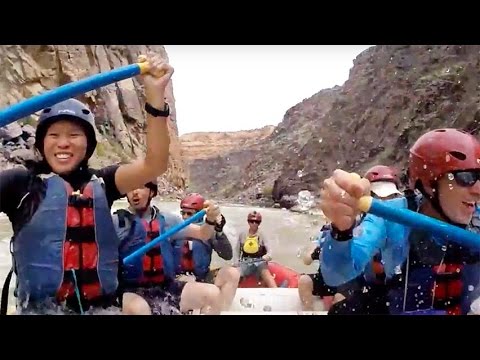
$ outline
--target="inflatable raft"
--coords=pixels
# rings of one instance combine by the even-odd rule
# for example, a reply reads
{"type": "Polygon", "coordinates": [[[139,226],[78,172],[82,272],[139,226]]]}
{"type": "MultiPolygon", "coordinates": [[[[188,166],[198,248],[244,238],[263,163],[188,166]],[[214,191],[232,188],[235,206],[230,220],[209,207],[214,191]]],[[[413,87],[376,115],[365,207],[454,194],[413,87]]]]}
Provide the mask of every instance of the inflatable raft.
{"type": "MultiPolygon", "coordinates": [[[[268,268],[272,274],[278,287],[285,288],[297,288],[300,275],[298,272],[288,267],[272,261],[268,263],[268,268]]],[[[263,283],[257,279],[255,275],[252,275],[242,279],[239,284],[239,288],[261,288],[265,287],[263,283]]]]}
{"type": "Polygon", "coordinates": [[[272,261],[268,263],[268,267],[274,278],[278,288],[266,288],[264,284],[253,275],[246,277],[241,280],[231,307],[228,311],[223,311],[221,315],[327,315],[321,299],[315,298],[314,307],[315,311],[302,311],[298,290],[298,284],[300,273],[284,265],[272,261]]]}
{"type": "Polygon", "coordinates": [[[316,300],[314,306],[315,311],[302,311],[301,304],[297,288],[260,288],[238,288],[234,299],[232,305],[228,311],[223,311],[221,315],[327,315],[327,311],[325,311],[321,300],[316,300]]]}

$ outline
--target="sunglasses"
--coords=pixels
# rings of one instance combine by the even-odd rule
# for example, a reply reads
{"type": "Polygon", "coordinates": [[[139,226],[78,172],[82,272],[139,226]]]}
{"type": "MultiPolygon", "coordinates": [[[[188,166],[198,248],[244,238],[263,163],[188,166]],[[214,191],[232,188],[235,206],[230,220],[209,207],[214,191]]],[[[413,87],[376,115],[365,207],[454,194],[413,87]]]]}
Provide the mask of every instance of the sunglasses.
{"type": "Polygon", "coordinates": [[[191,216],[195,214],[197,212],[193,211],[182,210],[180,211],[181,215],[186,215],[191,216]]]}
{"type": "Polygon", "coordinates": [[[473,171],[458,171],[448,174],[448,179],[451,180],[455,180],[455,181],[459,186],[464,187],[472,187],[476,182],[480,180],[480,171],[476,170],[471,170],[473,171]]]}
{"type": "Polygon", "coordinates": [[[262,221],[254,220],[248,220],[247,219],[248,223],[252,223],[257,224],[259,225],[261,222],[262,221]]]}

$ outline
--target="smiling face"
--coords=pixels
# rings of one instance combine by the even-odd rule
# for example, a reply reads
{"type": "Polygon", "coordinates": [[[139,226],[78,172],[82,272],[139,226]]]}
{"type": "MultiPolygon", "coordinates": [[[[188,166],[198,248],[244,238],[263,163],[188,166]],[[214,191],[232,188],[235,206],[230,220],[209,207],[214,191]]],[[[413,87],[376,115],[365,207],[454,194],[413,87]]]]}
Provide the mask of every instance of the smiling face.
{"type": "Polygon", "coordinates": [[[43,143],[43,151],[45,159],[56,174],[67,174],[76,169],[81,162],[85,159],[87,148],[87,138],[84,130],[81,126],[70,120],[59,120],[50,125],[46,133],[43,143]]]}
{"type": "Polygon", "coordinates": [[[469,177],[468,172],[461,172],[457,174],[448,174],[442,177],[438,182],[438,189],[439,201],[443,211],[451,220],[460,224],[468,224],[471,220],[476,207],[476,203],[480,201],[480,181],[477,181],[475,177],[471,175],[469,177]]]}

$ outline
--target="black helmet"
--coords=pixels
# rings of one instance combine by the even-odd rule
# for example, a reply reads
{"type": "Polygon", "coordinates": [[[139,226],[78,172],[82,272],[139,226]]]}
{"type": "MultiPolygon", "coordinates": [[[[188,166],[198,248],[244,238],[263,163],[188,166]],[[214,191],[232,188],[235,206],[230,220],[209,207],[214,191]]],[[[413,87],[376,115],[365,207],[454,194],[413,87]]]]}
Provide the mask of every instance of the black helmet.
{"type": "Polygon", "coordinates": [[[79,101],[72,98],[56,104],[43,110],[40,116],[36,130],[36,135],[35,146],[43,156],[43,141],[49,126],[57,120],[66,119],[70,119],[76,122],[83,127],[87,138],[87,148],[86,157],[87,161],[92,155],[97,145],[95,130],[95,122],[93,114],[86,105],[79,101]]]}
{"type": "Polygon", "coordinates": [[[157,196],[158,192],[158,186],[156,181],[151,181],[145,184],[146,189],[147,188],[154,192],[154,197],[157,196]]]}

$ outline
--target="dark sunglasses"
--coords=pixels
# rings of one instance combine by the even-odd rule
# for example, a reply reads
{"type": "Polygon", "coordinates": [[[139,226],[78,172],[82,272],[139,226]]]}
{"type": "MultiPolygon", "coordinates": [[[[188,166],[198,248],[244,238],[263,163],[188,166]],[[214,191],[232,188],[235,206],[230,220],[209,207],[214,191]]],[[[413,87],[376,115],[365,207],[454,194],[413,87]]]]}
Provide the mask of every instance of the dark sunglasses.
{"type": "Polygon", "coordinates": [[[180,211],[181,215],[186,215],[191,216],[195,214],[197,212],[193,211],[182,210],[180,211]]]}
{"type": "Polygon", "coordinates": [[[462,187],[472,187],[476,182],[480,180],[480,171],[476,170],[473,170],[469,171],[457,171],[447,175],[448,180],[452,180],[454,179],[457,184],[462,187]],[[453,179],[451,178],[452,176],[453,174],[453,179]]]}
{"type": "Polygon", "coordinates": [[[248,220],[248,223],[260,224],[261,222],[262,221],[254,220],[248,220]]]}

